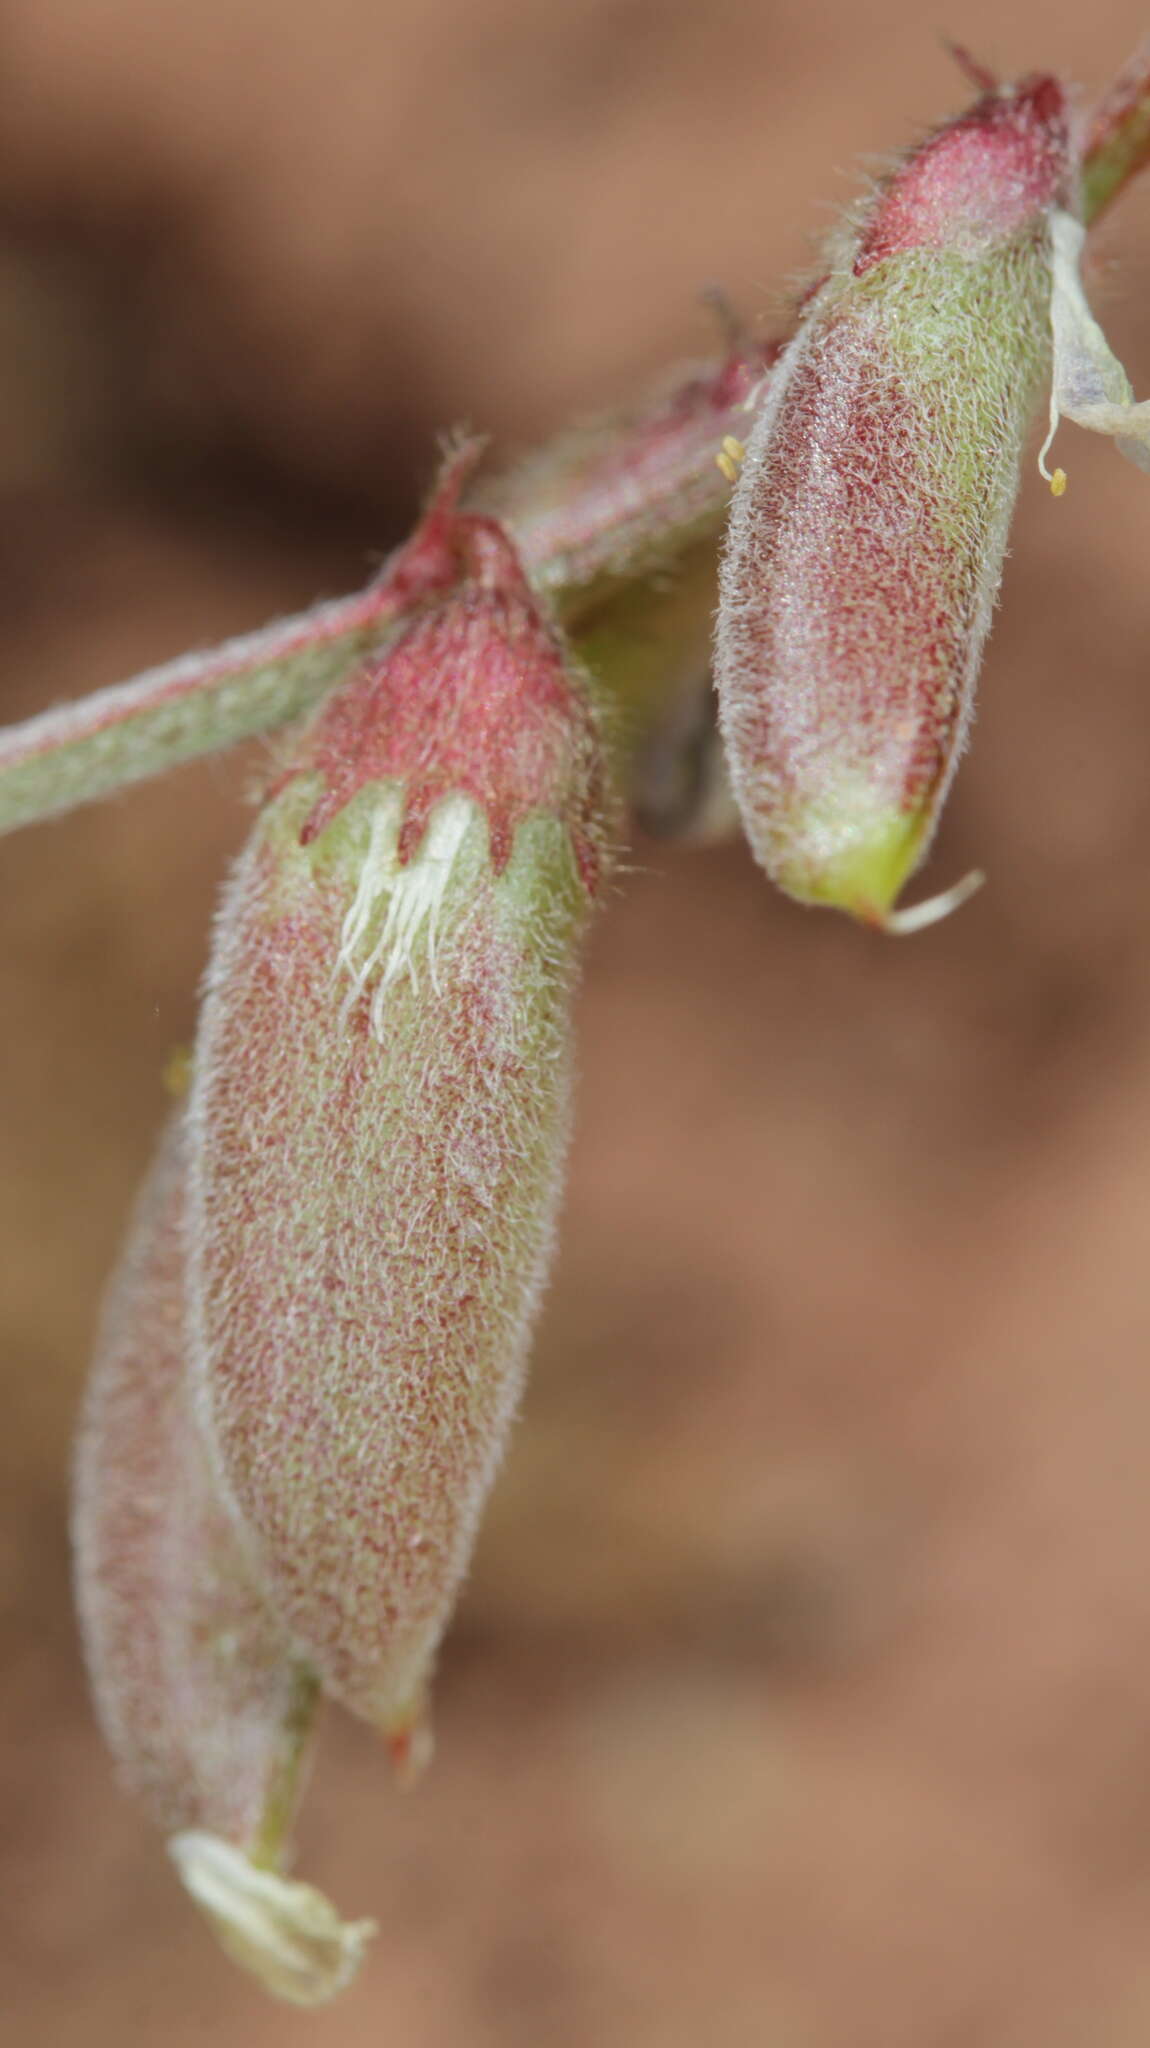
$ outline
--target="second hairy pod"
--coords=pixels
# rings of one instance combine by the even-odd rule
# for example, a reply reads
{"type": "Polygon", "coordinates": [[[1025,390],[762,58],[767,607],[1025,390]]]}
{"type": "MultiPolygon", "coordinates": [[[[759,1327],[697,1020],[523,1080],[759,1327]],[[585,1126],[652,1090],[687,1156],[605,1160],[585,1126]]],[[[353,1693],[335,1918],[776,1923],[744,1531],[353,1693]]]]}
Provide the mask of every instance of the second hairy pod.
{"type": "Polygon", "coordinates": [[[302,738],[233,875],[219,919],[199,1039],[193,1097],[193,1285],[202,1413],[226,1485],[283,1621],[332,1694],[384,1731],[401,1754],[417,1738],[430,1671],[521,1387],[528,1337],[551,1252],[568,1123],[571,1000],[587,913],[602,884],[606,856],[599,740],[587,691],[533,597],[511,544],[494,520],[460,514],[451,530],[458,581],[430,600],[388,652],[350,678],[302,738]]]}
{"type": "Polygon", "coordinates": [[[281,1997],[310,2006],[332,1997],[355,1973],[371,1926],[342,1923],[321,1893],[282,1874],[318,1694],[316,1683],[270,1605],[222,1500],[191,1404],[185,1335],[187,1150],[182,1115],[170,1124],[140,1197],[118,1272],[108,1294],[77,1445],[73,1523],[77,1594],[88,1670],[101,1723],[124,1780],[166,1835],[180,1875],[232,1955],[281,1997]]]}
{"type": "Polygon", "coordinates": [[[722,580],[715,673],[735,789],[755,855],[787,892],[882,924],[925,851],[963,742],[981,650],[998,586],[1024,442],[1050,360],[1051,217],[1065,190],[1069,151],[1064,91],[1052,77],[992,91],[907,156],[830,253],[831,267],[771,380],[751,433],[734,503],[722,580]]]}

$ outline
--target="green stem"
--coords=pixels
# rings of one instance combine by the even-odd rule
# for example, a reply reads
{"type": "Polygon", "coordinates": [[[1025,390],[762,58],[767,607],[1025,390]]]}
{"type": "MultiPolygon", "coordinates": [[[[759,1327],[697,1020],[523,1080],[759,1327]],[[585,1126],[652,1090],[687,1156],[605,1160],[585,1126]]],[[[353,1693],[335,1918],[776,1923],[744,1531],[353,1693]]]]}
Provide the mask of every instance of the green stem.
{"type": "Polygon", "coordinates": [[[294,1676],[291,1702],[281,1735],[280,1751],[257,1836],[248,1852],[250,1861],[258,1868],[279,1873],[301,1793],[301,1778],[320,1704],[319,1680],[307,1666],[299,1665],[294,1676]]]}
{"type": "MultiPolygon", "coordinates": [[[[621,707],[621,727],[638,738],[681,680],[683,638],[707,640],[714,599],[714,575],[697,573],[700,555],[713,557],[731,486],[715,457],[745,423],[744,402],[773,359],[774,347],[742,342],[723,357],[678,373],[644,406],[562,436],[504,477],[473,492],[464,508],[492,512],[506,522],[533,581],[621,707]]],[[[368,589],[204,653],[189,656],[0,732],[0,833],[44,819],[302,716],[396,625],[417,595],[388,580],[386,568],[368,589]]]]}
{"type": "Polygon", "coordinates": [[[56,815],[190,760],[287,723],[306,712],[392,622],[372,588],[230,642],[210,652],[186,656],[123,683],[51,709],[22,724],[0,730],[0,833],[56,815]]]}
{"type": "Polygon", "coordinates": [[[1081,192],[1083,220],[1089,228],[1150,161],[1150,43],[1135,54],[1096,107],[1086,140],[1081,169],[1081,192]]]}

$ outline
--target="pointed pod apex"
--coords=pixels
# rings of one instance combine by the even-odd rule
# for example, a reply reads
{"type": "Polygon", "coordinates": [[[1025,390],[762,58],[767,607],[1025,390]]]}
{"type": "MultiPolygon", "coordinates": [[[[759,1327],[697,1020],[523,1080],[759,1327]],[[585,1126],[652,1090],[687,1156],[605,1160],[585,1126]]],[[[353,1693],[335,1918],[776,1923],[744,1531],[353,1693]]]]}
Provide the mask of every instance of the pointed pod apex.
{"type": "Polygon", "coordinates": [[[860,782],[854,789],[833,777],[817,803],[796,806],[781,826],[786,848],[779,854],[772,876],[784,891],[802,903],[844,910],[864,924],[887,928],[894,904],[919,863],[924,832],[924,818],[916,811],[906,812],[896,800],[877,798],[860,782]]]}
{"type": "Polygon", "coordinates": [[[422,1777],[433,1759],[435,1748],[434,1731],[423,1711],[410,1724],[396,1729],[385,1738],[396,1782],[405,1790],[411,1789],[422,1777]]]}
{"type": "Polygon", "coordinates": [[[184,1886],[210,1922],[226,1952],[273,1994],[296,2005],[311,2007],[327,2003],[350,1984],[378,1927],[371,1919],[345,1923],[324,1895],[308,1884],[292,1881],[260,1868],[232,1844],[204,1831],[187,1831],[172,1837],[168,1848],[184,1886]]]}

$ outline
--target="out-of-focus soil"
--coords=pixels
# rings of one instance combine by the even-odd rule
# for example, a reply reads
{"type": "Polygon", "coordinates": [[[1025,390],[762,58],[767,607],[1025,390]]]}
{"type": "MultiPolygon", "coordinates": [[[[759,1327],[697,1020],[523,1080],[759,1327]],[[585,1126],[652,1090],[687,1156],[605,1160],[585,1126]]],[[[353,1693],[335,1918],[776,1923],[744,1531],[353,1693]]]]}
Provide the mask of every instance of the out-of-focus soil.
{"type": "MultiPolygon", "coordinates": [[[[398,1794],[371,1739],[333,1716],[301,1832],[301,1869],[382,1929],[358,1987],[318,2018],[272,2009],[214,1952],[141,1818],[118,1795],[86,1703],[69,1606],[65,1503],[70,1431],[101,1283],[162,1108],[162,1062],[190,1034],[214,888],[244,829],[257,746],[0,846],[0,1306],[4,1399],[0,1447],[0,1869],[3,2038],[26,2048],[301,2042],[355,2048],[1145,2048],[1150,2012],[1150,512],[1146,480],[1066,428],[1067,497],[1056,504],[1028,471],[974,739],[929,875],[939,887],[977,862],[990,885],[959,917],[918,939],[894,944],[776,899],[738,846],[703,853],[640,843],[595,945],[582,1005],[581,1109],[562,1249],[525,1408],[438,1683],[438,1761],[416,1793],[398,1794]]],[[[131,0],[7,0],[0,33],[0,713],[10,719],[355,583],[411,516],[438,430],[464,419],[518,446],[711,339],[695,293],[717,279],[764,322],[862,161],[957,107],[966,93],[918,8],[517,0],[207,0],[182,11],[131,0]]],[[[1006,72],[1053,65],[1096,88],[1144,27],[1133,0],[1066,12],[972,0],[946,26],[1006,72]]],[[[1096,291],[1141,391],[1150,389],[1150,194],[1131,194],[1104,233],[1096,291]]]]}

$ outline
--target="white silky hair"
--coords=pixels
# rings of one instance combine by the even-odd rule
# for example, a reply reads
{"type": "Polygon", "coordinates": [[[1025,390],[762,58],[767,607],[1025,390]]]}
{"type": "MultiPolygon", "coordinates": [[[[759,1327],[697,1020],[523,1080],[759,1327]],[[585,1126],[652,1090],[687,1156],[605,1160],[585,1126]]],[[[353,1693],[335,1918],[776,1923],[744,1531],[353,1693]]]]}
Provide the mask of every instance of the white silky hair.
{"type": "Polygon", "coordinates": [[[351,977],[353,1001],[375,980],[371,1009],[372,1030],[377,1038],[383,1037],[386,991],[405,974],[417,985],[416,953],[425,939],[428,970],[433,988],[439,993],[436,952],[442,908],[472,824],[486,828],[478,805],[468,796],[453,792],[435,807],[417,851],[405,866],[398,861],[398,842],[402,816],[402,793],[396,790],[381,801],[373,817],[368,848],[354,897],[342,925],[338,966],[351,977]]]}

